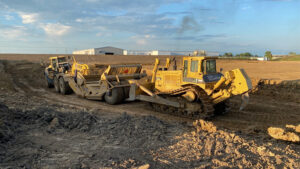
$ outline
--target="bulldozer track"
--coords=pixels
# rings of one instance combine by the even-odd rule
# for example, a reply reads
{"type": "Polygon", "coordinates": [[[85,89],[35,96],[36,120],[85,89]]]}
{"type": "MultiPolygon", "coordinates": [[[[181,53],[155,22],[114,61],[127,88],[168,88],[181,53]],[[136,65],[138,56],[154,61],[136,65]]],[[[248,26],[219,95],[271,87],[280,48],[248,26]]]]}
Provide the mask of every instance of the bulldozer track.
{"type": "Polygon", "coordinates": [[[177,108],[169,106],[154,103],[150,103],[156,112],[157,111],[164,113],[182,117],[193,119],[193,120],[198,119],[207,119],[215,115],[215,109],[213,103],[205,91],[204,91],[200,88],[196,86],[187,86],[179,89],[167,92],[159,93],[160,92],[155,93],[162,97],[166,98],[170,100],[174,100],[182,104],[186,105],[188,104],[192,106],[197,106],[200,108],[199,109],[195,111],[191,111],[186,108],[187,106],[184,108],[177,108]],[[194,102],[190,102],[183,98],[181,95],[187,92],[191,91],[195,93],[198,99],[194,102]]]}

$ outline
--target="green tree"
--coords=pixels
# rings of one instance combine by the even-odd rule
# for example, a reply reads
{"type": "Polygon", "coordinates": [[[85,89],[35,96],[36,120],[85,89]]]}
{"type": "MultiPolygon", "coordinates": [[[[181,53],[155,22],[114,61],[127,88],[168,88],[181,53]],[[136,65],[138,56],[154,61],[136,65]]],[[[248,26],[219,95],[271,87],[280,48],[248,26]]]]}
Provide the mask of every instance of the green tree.
{"type": "Polygon", "coordinates": [[[269,60],[272,60],[272,55],[271,51],[266,51],[264,56],[269,60]]]}
{"type": "Polygon", "coordinates": [[[253,56],[251,53],[247,52],[243,53],[242,53],[235,55],[238,57],[249,57],[253,56]]]}
{"type": "Polygon", "coordinates": [[[289,52],[289,56],[295,56],[297,54],[294,52],[289,52]]]}
{"type": "Polygon", "coordinates": [[[233,55],[233,54],[229,52],[230,53],[225,53],[224,56],[227,57],[232,57],[233,55]]]}
{"type": "Polygon", "coordinates": [[[242,54],[244,55],[243,56],[247,57],[251,57],[253,55],[251,53],[247,52],[242,54]]]}

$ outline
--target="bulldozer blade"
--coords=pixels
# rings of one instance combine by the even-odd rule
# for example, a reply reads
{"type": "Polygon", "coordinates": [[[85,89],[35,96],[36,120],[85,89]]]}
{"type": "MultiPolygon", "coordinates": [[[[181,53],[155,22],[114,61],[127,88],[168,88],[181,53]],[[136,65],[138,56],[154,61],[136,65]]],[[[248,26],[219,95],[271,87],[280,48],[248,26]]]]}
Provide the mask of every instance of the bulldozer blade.
{"type": "Polygon", "coordinates": [[[249,101],[249,93],[248,92],[246,93],[241,96],[242,98],[242,102],[239,110],[241,111],[248,105],[249,101]]]}

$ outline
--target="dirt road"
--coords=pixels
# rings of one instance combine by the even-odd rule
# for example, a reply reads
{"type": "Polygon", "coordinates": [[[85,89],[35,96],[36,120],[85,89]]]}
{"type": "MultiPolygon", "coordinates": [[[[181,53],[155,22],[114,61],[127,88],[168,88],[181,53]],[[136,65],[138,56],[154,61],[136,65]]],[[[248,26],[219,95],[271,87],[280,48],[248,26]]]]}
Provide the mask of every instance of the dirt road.
{"type": "Polygon", "coordinates": [[[0,97],[1,121],[1,152],[6,152],[0,154],[0,167],[12,166],[11,167],[39,168],[45,166],[49,168],[65,167],[78,168],[91,168],[104,167],[123,168],[143,166],[153,168],[181,168],[230,167],[237,166],[241,168],[281,167],[300,168],[300,145],[273,139],[267,133],[267,127],[281,127],[288,124],[295,125],[300,124],[300,89],[288,87],[268,86],[259,86],[250,96],[250,103],[246,109],[238,112],[240,98],[233,98],[231,102],[232,110],[224,115],[215,117],[210,121],[218,130],[211,132],[204,129],[197,132],[191,126],[192,120],[162,114],[152,111],[147,103],[140,102],[128,103],[115,106],[108,105],[102,102],[85,100],[74,95],[61,96],[52,90],[44,89],[42,69],[39,64],[27,62],[0,61],[0,97]]]}

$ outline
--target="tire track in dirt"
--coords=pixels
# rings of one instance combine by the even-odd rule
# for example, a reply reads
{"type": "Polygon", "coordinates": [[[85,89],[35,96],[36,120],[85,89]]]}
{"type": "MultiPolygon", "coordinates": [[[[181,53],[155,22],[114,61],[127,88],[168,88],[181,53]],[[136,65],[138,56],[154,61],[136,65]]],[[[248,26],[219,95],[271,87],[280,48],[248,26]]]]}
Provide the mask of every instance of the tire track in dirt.
{"type": "Polygon", "coordinates": [[[16,66],[9,65],[11,64],[7,62],[3,62],[4,68],[4,70],[7,74],[9,78],[9,80],[13,83],[11,84],[16,91],[24,94],[26,93],[26,89],[28,92],[28,88],[23,84],[19,82],[19,79],[21,78],[16,78],[16,75],[19,73],[14,70],[16,70],[16,66]]]}
{"type": "Polygon", "coordinates": [[[225,128],[241,130],[256,129],[266,131],[268,127],[275,126],[284,126],[288,124],[292,124],[296,125],[299,124],[300,114],[300,106],[294,102],[286,101],[283,99],[278,99],[278,97],[267,99],[262,95],[257,96],[255,93],[250,95],[250,102],[246,108],[242,111],[238,111],[238,108],[241,101],[238,97],[231,99],[231,104],[232,110],[227,113],[227,114],[220,116],[215,117],[212,121],[218,126],[222,126],[225,128]]]}

